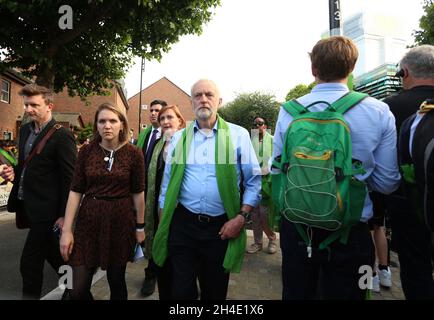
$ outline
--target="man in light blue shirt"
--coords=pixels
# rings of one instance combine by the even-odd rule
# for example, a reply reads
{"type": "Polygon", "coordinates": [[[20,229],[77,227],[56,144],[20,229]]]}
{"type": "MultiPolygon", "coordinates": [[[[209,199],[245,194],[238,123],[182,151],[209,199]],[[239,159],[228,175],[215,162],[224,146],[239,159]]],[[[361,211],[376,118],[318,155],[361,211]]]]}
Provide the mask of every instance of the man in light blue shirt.
{"type": "MultiPolygon", "coordinates": [[[[217,110],[222,101],[217,86],[210,80],[199,80],[192,88],[192,103],[196,118],[193,129],[193,139],[188,153],[186,157],[186,165],[180,188],[177,207],[174,212],[170,228],[168,244],[168,257],[173,269],[172,295],[174,299],[196,299],[198,295],[196,284],[197,277],[201,288],[201,299],[206,300],[225,299],[227,293],[229,274],[224,271],[223,264],[229,239],[238,237],[247,217],[250,212],[260,201],[261,178],[259,165],[247,130],[234,124],[228,123],[230,137],[233,147],[234,163],[236,168],[238,192],[241,184],[244,188],[243,193],[240,197],[242,204],[240,213],[228,221],[223,202],[218,189],[215,158],[215,148],[216,140],[219,134],[218,125],[217,110]]],[[[171,178],[172,154],[182,135],[183,129],[174,135],[167,153],[166,164],[159,200],[160,209],[164,208],[168,186],[171,178]]]]}
{"type": "MultiPolygon", "coordinates": [[[[368,196],[366,196],[360,223],[352,228],[346,245],[335,240],[326,250],[318,250],[317,246],[331,233],[322,229],[312,228],[312,256],[308,258],[306,245],[293,224],[282,216],[281,243],[283,261],[282,273],[283,283],[283,299],[312,299],[316,298],[333,299],[363,299],[365,292],[357,285],[360,278],[359,269],[362,265],[374,266],[375,257],[371,236],[366,222],[372,215],[372,204],[368,196]],[[315,291],[319,286],[319,292],[315,291]]],[[[367,97],[343,115],[350,127],[352,144],[352,158],[361,161],[365,172],[362,176],[357,174],[356,178],[367,183],[369,189],[386,194],[393,192],[399,186],[400,176],[397,165],[395,120],[387,105],[373,98],[367,97]]],[[[332,37],[318,42],[310,55],[312,64],[312,72],[317,84],[310,93],[296,100],[305,106],[317,101],[332,103],[348,93],[347,80],[355,65],[358,55],[356,46],[350,39],[343,37],[332,37]]],[[[281,108],[276,126],[274,141],[273,159],[281,155],[285,133],[292,120],[291,115],[281,108]]],[[[325,103],[318,103],[308,109],[312,112],[323,111],[328,107],[325,103]]]]}

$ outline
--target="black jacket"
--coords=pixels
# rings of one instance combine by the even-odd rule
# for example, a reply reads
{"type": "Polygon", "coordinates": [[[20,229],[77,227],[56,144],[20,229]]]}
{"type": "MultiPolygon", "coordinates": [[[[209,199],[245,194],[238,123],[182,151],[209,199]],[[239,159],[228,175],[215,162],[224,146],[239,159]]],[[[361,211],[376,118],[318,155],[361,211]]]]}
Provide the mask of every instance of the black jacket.
{"type": "MultiPolygon", "coordinates": [[[[402,125],[407,118],[415,114],[415,113],[419,108],[422,102],[433,97],[434,97],[434,86],[418,86],[408,90],[402,90],[397,94],[385,99],[384,102],[388,104],[392,113],[395,117],[398,136],[402,125]]],[[[402,184],[399,189],[387,197],[386,199],[388,211],[393,215],[394,213],[407,214],[413,211],[413,206],[408,202],[402,184]]]]}
{"type": "MultiPolygon", "coordinates": [[[[417,197],[412,199],[415,203],[414,207],[418,208],[422,221],[432,230],[434,230],[434,110],[425,114],[417,125],[412,141],[411,156],[409,148],[410,129],[415,119],[415,115],[411,116],[403,122],[402,129],[399,139],[399,144],[400,164],[413,164],[415,176],[417,192],[414,194],[407,194],[408,198],[417,197]]],[[[411,190],[411,185],[406,184],[406,191],[411,190]]]]}
{"type": "MultiPolygon", "coordinates": [[[[33,157],[27,165],[24,177],[23,191],[24,197],[23,205],[26,212],[31,223],[53,222],[59,217],[63,217],[65,213],[66,204],[74,171],[77,154],[76,144],[71,131],[62,127],[56,131],[48,140],[45,146],[40,154],[33,157]]],[[[20,128],[19,151],[18,165],[14,168],[15,172],[15,178],[8,203],[8,211],[15,211],[17,204],[17,198],[19,183],[24,162],[24,147],[27,139],[30,133],[30,126],[34,124],[32,122],[24,125],[20,128]]],[[[47,133],[56,123],[53,118],[37,137],[33,144],[32,151],[47,133]]]]}
{"type": "Polygon", "coordinates": [[[433,98],[434,90],[434,86],[418,86],[408,90],[402,90],[397,94],[392,96],[385,99],[384,102],[388,104],[395,118],[397,131],[399,133],[401,126],[405,119],[406,119],[412,115],[418,110],[420,106],[425,100],[433,98]]]}

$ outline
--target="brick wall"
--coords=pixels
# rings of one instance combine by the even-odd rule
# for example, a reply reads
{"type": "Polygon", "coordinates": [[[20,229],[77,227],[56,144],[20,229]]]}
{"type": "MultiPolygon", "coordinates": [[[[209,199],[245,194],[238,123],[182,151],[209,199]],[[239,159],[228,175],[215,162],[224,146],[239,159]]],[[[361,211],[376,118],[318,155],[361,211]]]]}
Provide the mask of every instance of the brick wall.
{"type": "Polygon", "coordinates": [[[21,118],[24,112],[23,102],[22,97],[17,94],[22,89],[23,85],[12,80],[4,76],[0,76],[0,78],[10,82],[10,103],[7,103],[0,101],[0,139],[3,139],[3,131],[13,131],[13,139],[15,140],[17,136],[17,120],[21,118]]]}
{"type": "MultiPolygon", "coordinates": [[[[57,112],[80,113],[82,117],[84,124],[93,123],[95,112],[97,107],[104,102],[108,102],[115,105],[122,106],[126,109],[128,109],[124,102],[116,87],[112,87],[110,96],[93,96],[88,98],[89,105],[88,105],[78,97],[69,97],[66,89],[54,95],[54,106],[53,111],[57,112]]],[[[20,124],[24,110],[22,97],[17,94],[22,89],[23,85],[14,81],[14,80],[2,75],[0,78],[9,81],[11,85],[10,104],[0,101],[0,140],[3,139],[3,131],[7,130],[13,132],[14,140],[17,136],[17,121],[18,119],[20,124]]]]}
{"type": "Polygon", "coordinates": [[[88,105],[78,97],[69,97],[66,89],[54,95],[54,107],[53,111],[60,112],[78,112],[81,114],[84,124],[93,123],[96,110],[99,105],[107,102],[119,106],[123,106],[124,108],[128,108],[124,104],[116,88],[117,87],[112,87],[110,96],[92,96],[87,98],[88,105]]]}
{"type": "MultiPolygon", "coordinates": [[[[190,96],[165,77],[164,77],[146,88],[142,90],[142,99],[141,104],[148,105],[148,110],[141,110],[141,123],[144,124],[150,125],[149,119],[149,106],[152,101],[156,99],[164,100],[169,104],[177,104],[182,114],[186,121],[190,121],[194,119],[194,114],[192,110],[190,96]]],[[[128,116],[130,127],[134,129],[135,135],[137,138],[139,111],[139,95],[138,93],[128,100],[129,107],[128,116]]]]}

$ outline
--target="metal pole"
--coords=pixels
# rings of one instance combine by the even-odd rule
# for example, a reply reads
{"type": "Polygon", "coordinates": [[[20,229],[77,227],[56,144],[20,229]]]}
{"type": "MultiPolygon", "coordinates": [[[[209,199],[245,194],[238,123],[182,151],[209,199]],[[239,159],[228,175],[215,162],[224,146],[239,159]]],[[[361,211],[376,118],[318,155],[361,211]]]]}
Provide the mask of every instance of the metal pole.
{"type": "Polygon", "coordinates": [[[141,100],[142,94],[142,78],[144,70],[145,65],[145,61],[142,56],[141,61],[141,65],[140,82],[139,99],[139,111],[138,126],[139,126],[138,130],[138,134],[140,134],[141,128],[141,112],[142,98],[141,100]]]}
{"type": "Polygon", "coordinates": [[[341,13],[340,0],[329,0],[329,20],[330,32],[330,36],[336,36],[341,35],[341,13]]]}

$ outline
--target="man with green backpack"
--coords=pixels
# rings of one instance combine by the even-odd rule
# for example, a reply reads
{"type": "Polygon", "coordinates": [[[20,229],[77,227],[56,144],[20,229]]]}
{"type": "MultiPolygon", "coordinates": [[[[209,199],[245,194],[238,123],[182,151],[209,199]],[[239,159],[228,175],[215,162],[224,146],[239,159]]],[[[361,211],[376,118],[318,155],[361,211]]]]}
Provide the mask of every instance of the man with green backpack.
{"type": "Polygon", "coordinates": [[[373,267],[375,260],[374,249],[367,222],[372,215],[372,203],[367,193],[372,190],[387,194],[393,192],[398,186],[400,178],[397,162],[395,120],[387,105],[366,95],[349,91],[347,85],[348,76],[353,70],[359,54],[354,43],[348,38],[336,36],[317,42],[310,55],[313,75],[317,84],[310,93],[298,99],[285,103],[280,110],[274,137],[273,164],[273,197],[281,216],[281,232],[283,299],[364,299],[371,283],[363,281],[363,271],[373,267]]]}

